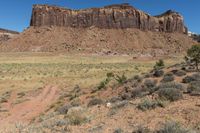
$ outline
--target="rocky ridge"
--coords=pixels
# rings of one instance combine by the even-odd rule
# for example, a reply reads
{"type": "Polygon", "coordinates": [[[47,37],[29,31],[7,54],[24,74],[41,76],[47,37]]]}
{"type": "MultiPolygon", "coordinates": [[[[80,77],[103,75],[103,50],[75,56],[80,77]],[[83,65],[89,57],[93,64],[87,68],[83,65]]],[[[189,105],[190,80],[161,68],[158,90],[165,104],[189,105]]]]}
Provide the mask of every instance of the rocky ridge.
{"type": "Polygon", "coordinates": [[[160,15],[156,16],[151,16],[148,14],[135,8],[130,5],[125,3],[126,4],[119,4],[114,5],[106,6],[102,8],[92,8],[88,9],[78,10],[67,9],[59,7],[46,5],[34,5],[33,8],[31,21],[30,26],[38,27],[45,26],[59,26],[64,27],[85,28],[95,26],[95,27],[108,29],[113,28],[121,29],[130,28],[137,28],[143,30],[155,31],[164,32],[172,32],[187,33],[187,29],[184,25],[184,20],[182,16],[178,13],[170,10],[160,15]]]}

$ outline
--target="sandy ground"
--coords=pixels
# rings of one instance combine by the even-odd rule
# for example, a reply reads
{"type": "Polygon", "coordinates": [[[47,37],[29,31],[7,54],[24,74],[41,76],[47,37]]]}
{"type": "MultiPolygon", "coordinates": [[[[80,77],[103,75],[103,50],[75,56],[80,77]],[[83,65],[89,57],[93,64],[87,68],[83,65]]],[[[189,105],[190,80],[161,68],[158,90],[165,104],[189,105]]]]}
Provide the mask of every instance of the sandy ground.
{"type": "Polygon", "coordinates": [[[45,112],[46,108],[50,105],[56,100],[58,92],[58,88],[57,87],[49,86],[44,87],[39,94],[35,96],[28,97],[28,99],[24,102],[17,104],[13,104],[15,101],[17,97],[17,96],[16,92],[12,92],[10,98],[7,103],[5,103],[2,107],[8,110],[8,116],[0,116],[0,128],[5,127],[5,125],[12,124],[18,122],[29,122],[35,117],[39,115],[44,112],[45,112]]]}

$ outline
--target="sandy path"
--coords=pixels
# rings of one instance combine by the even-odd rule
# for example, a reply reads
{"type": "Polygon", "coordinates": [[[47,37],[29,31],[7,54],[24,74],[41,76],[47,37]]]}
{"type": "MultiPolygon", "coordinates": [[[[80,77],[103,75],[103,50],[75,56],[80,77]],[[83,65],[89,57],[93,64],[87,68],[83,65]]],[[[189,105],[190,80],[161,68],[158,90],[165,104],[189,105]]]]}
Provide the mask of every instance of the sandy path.
{"type": "Polygon", "coordinates": [[[9,112],[9,116],[0,120],[0,127],[5,126],[5,124],[13,124],[17,122],[29,122],[35,117],[44,112],[47,107],[56,100],[57,96],[57,91],[58,91],[57,87],[47,86],[46,86],[38,96],[34,97],[31,97],[27,98],[30,100],[14,105],[13,103],[16,99],[17,95],[15,92],[12,93],[10,98],[8,102],[5,106],[8,110],[9,112]]]}

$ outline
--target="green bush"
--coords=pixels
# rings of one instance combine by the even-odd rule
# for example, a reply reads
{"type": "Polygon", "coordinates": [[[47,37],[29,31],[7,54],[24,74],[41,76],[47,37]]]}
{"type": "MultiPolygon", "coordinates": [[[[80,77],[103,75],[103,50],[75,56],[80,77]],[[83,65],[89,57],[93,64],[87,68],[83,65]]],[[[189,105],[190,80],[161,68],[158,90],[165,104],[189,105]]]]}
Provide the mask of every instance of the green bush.
{"type": "Polygon", "coordinates": [[[187,53],[187,57],[190,61],[195,63],[196,69],[199,70],[198,66],[200,62],[200,45],[194,45],[189,49],[188,49],[187,53]]]}
{"type": "Polygon", "coordinates": [[[175,101],[181,99],[183,96],[182,92],[180,90],[173,88],[161,88],[163,89],[159,89],[158,94],[161,99],[163,99],[171,101],[175,101]]]}
{"type": "Polygon", "coordinates": [[[122,76],[117,75],[115,76],[115,80],[120,84],[122,84],[126,82],[127,81],[127,77],[123,74],[122,76]]]}
{"type": "Polygon", "coordinates": [[[165,65],[164,66],[164,62],[161,58],[159,61],[158,60],[154,66],[154,69],[160,69],[164,67],[165,65]]]}

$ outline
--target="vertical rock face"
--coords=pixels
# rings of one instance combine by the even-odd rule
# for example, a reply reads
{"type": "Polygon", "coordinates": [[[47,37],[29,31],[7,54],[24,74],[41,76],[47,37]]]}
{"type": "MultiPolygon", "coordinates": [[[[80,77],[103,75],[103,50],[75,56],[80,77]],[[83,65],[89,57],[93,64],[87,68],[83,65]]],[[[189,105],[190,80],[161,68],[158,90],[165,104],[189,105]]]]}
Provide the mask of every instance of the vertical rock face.
{"type": "Polygon", "coordinates": [[[57,7],[53,6],[43,5],[34,5],[32,15],[30,26],[40,27],[41,26],[57,26],[68,27],[81,28],[85,28],[93,26],[100,28],[122,28],[120,29],[129,28],[137,28],[142,30],[146,30],[164,32],[173,32],[186,33],[187,29],[184,25],[183,17],[179,14],[175,12],[171,11],[167,11],[167,12],[161,15],[155,17],[136,9],[128,4],[122,4],[116,5],[106,6],[102,8],[93,8],[81,10],[74,10],[57,7]]]}

